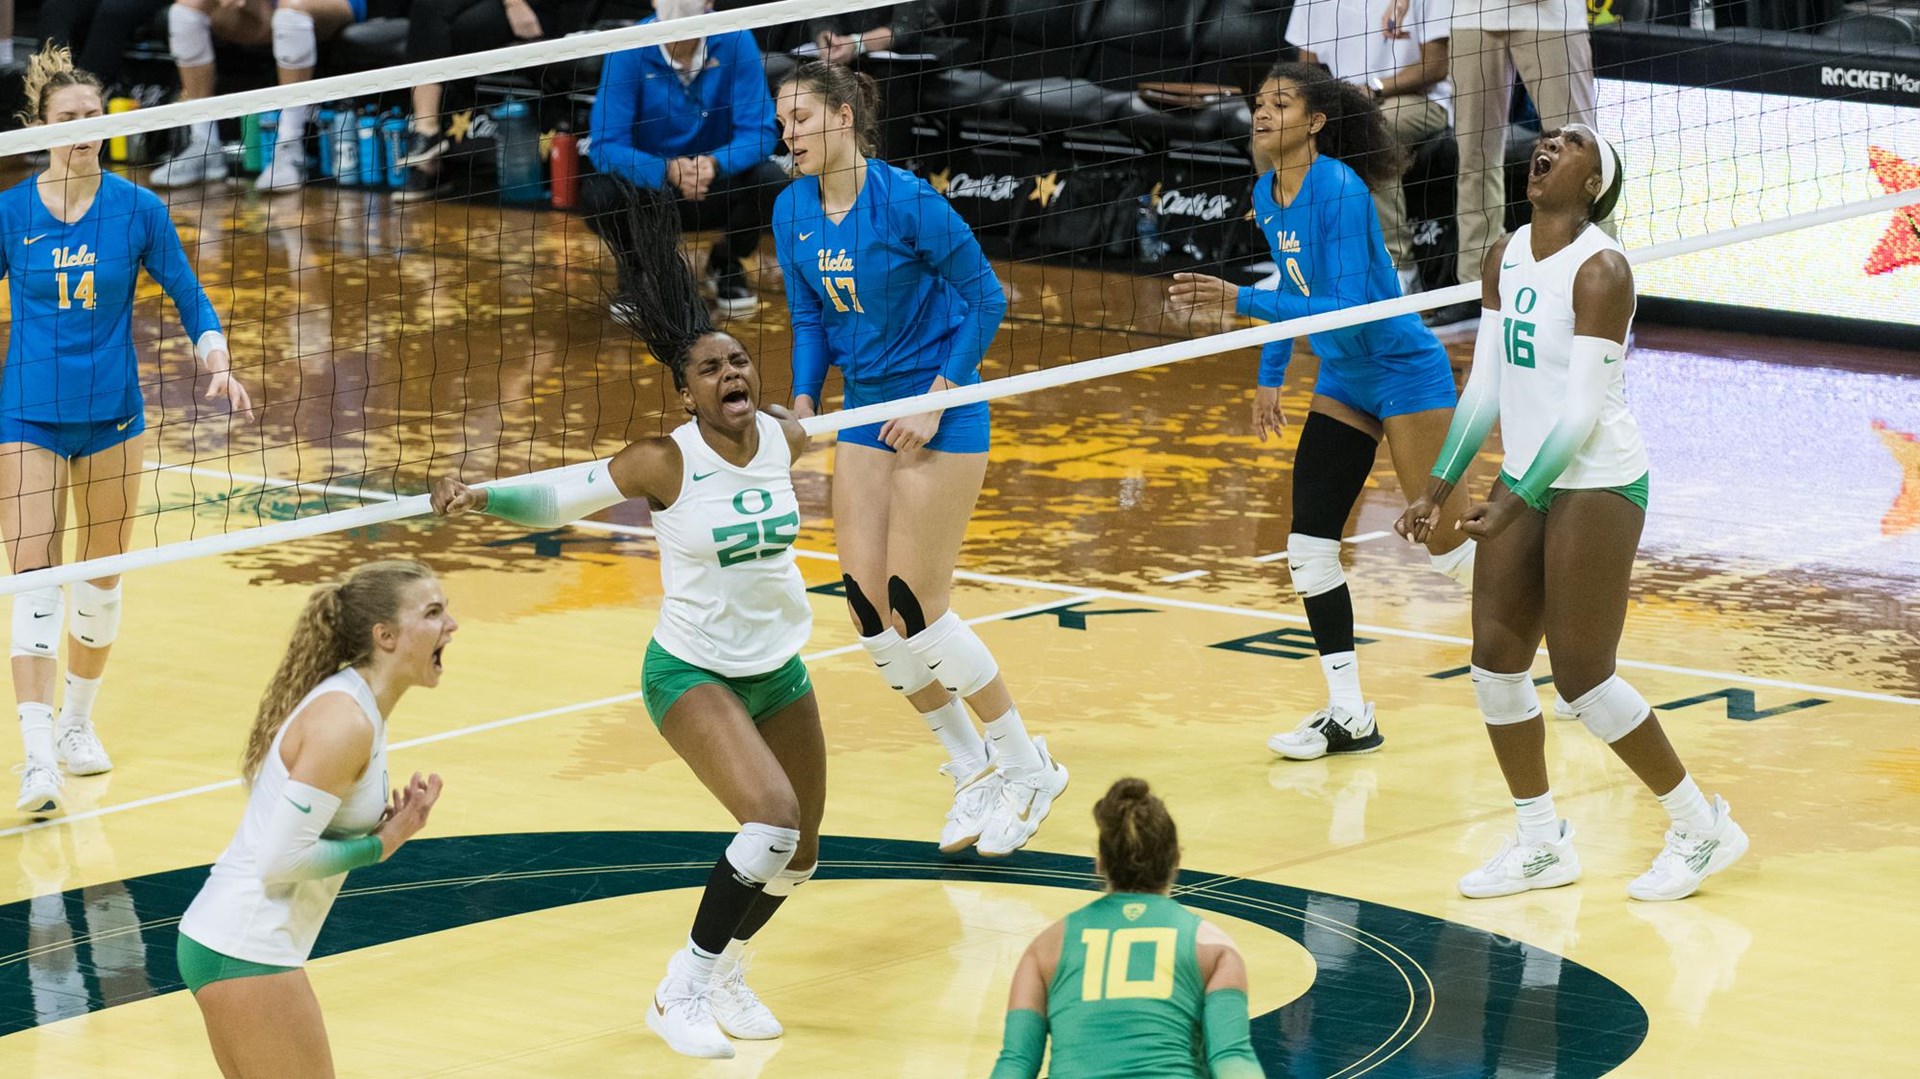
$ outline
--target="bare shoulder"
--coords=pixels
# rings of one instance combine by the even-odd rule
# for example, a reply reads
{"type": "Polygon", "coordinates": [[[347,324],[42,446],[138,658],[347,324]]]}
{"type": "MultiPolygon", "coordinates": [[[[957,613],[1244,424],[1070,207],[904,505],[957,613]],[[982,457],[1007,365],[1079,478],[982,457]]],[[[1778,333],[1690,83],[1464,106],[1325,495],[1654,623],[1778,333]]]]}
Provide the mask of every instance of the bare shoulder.
{"type": "Polygon", "coordinates": [[[1237,946],[1229,934],[1223,929],[1209,921],[1202,919],[1196,934],[1196,945],[1203,947],[1218,947],[1237,951],[1237,946]]]}
{"type": "Polygon", "coordinates": [[[288,720],[288,729],[280,745],[281,761],[295,779],[337,794],[361,775],[372,755],[375,733],[371,719],[352,694],[343,691],[325,693],[311,700],[288,720]]]}
{"type": "Polygon", "coordinates": [[[1061,919],[1053,923],[1036,936],[1028,949],[1028,953],[1034,957],[1044,978],[1050,981],[1058,966],[1065,935],[1066,925],[1065,920],[1061,919]]]}
{"type": "Polygon", "coordinates": [[[1635,285],[1631,265],[1622,251],[1614,248],[1606,248],[1589,256],[1576,273],[1575,286],[1577,292],[1592,289],[1603,289],[1609,291],[1625,290],[1630,293],[1635,285]]]}
{"type": "Polygon", "coordinates": [[[683,460],[679,446],[671,437],[661,436],[631,443],[616,454],[610,465],[610,476],[622,495],[631,498],[645,497],[660,507],[669,504],[678,496],[682,482],[683,460]]]}

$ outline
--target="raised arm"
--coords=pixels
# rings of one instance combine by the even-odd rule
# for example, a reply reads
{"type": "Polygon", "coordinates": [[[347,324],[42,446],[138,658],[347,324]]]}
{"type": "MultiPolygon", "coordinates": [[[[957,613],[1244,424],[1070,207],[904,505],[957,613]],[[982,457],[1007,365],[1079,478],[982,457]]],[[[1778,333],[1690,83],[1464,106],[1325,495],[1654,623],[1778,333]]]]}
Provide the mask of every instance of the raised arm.
{"type": "Polygon", "coordinates": [[[432,504],[435,516],[455,516],[469,512],[478,512],[524,526],[542,529],[558,528],[628,500],[645,497],[656,507],[668,505],[677,497],[681,483],[682,460],[679,448],[670,438],[654,438],[631,444],[613,457],[558,478],[517,483],[471,486],[447,475],[434,482],[432,504]]]}

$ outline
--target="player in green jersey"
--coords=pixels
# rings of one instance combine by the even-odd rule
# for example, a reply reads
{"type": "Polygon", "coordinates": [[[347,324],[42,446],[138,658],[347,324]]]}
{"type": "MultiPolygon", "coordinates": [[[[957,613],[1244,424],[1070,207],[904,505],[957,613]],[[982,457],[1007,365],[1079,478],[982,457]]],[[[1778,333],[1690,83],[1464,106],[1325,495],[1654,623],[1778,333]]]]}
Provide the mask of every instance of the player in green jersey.
{"type": "Polygon", "coordinates": [[[1047,1039],[1052,1036],[1051,1079],[1152,1076],[1168,1079],[1263,1079],[1264,1073],[1250,1045],[1246,966],[1228,935],[1169,898],[1180,856],[1176,827],[1163,802],[1138,778],[1118,779],[1093,810],[1099,834],[1096,868],[1107,881],[1108,893],[1048,928],[1029,946],[1015,974],[1006,1021],[1004,1045],[991,1079],[1032,1079],[1039,1075],[1047,1039]]]}

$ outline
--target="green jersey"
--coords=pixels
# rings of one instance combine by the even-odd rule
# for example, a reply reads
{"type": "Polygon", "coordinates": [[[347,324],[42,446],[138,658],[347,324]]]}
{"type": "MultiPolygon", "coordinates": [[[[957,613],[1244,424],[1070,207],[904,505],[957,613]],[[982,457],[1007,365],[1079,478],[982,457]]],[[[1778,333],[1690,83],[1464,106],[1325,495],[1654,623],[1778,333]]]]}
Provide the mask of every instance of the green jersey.
{"type": "Polygon", "coordinates": [[[1049,1075],[1054,1079],[1092,1079],[1149,1075],[1169,1079],[1205,1079],[1208,1075],[1202,1031],[1206,992],[1198,961],[1196,937],[1202,919],[1165,896],[1135,893],[1111,893],[1067,916],[1059,963],[1049,988],[1046,1020],[1054,1043],[1049,1075]]]}

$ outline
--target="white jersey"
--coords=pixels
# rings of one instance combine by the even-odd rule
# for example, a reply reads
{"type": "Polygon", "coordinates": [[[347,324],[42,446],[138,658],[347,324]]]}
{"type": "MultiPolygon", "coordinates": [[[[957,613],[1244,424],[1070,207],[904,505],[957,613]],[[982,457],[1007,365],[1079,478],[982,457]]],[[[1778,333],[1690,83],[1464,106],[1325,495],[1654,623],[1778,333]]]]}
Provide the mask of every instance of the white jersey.
{"type": "MultiPolygon", "coordinates": [[[[1504,452],[1503,472],[1511,479],[1523,478],[1563,412],[1574,333],[1573,291],[1576,273],[1593,255],[1606,250],[1621,251],[1620,245],[1597,226],[1588,226],[1565,248],[1542,261],[1533,259],[1530,224],[1516,231],[1507,245],[1500,270],[1503,363],[1499,382],[1500,424],[1504,452]]],[[[1624,362],[1613,366],[1596,426],[1551,487],[1567,489],[1609,488],[1630,484],[1648,471],[1648,459],[1638,427],[1626,401],[1624,362]]]]}
{"type": "Polygon", "coordinates": [[[317,879],[270,883],[263,880],[258,865],[258,847],[269,818],[291,779],[279,751],[287,730],[308,704],[325,693],[349,693],[374,729],[373,747],[365,771],[346,794],[322,834],[323,839],[349,839],[368,835],[379,823],[388,801],[385,725],[370,685],[351,667],[326,678],[303,698],[277,733],[253,782],[241,826],[180,922],[179,931],[215,952],[252,962],[278,966],[301,966],[305,961],[347,874],[317,879]]]}
{"type": "Polygon", "coordinates": [[[757,415],[760,445],[753,459],[744,468],[727,463],[705,441],[693,420],[672,432],[684,460],[680,494],[670,506],[651,515],[660,543],[664,597],[654,640],[671,655],[695,666],[729,677],[760,675],[776,670],[800,652],[811,633],[811,611],[792,548],[799,530],[799,510],[791,479],[792,453],[779,420],[763,413],[757,415]]]}

